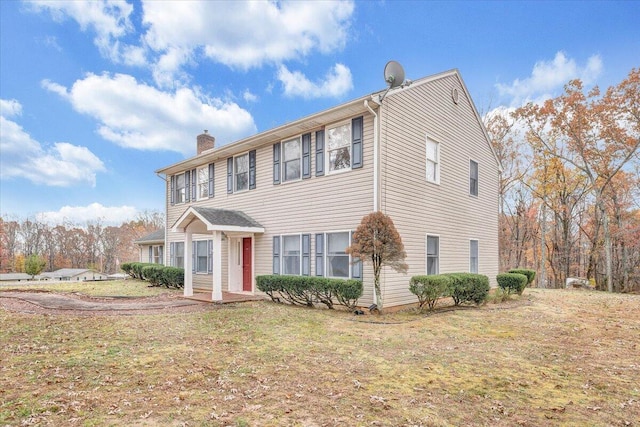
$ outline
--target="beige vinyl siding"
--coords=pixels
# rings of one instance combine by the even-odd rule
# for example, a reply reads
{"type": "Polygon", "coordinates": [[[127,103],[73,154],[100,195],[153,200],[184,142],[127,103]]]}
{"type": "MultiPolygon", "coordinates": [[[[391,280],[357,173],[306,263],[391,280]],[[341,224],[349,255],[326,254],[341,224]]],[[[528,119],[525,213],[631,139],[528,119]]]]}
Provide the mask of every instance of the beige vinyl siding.
{"type": "Polygon", "coordinates": [[[390,306],[416,302],[416,298],[407,290],[410,276],[426,273],[426,234],[438,235],[440,239],[439,272],[469,271],[469,239],[477,239],[479,243],[479,273],[487,275],[493,284],[498,270],[498,166],[466,93],[456,75],[449,75],[386,97],[381,116],[381,161],[382,165],[381,190],[382,210],[392,218],[402,237],[407,254],[408,274],[402,275],[385,270],[384,275],[385,305],[390,306]],[[440,184],[428,183],[425,176],[426,134],[439,143],[440,184]],[[469,195],[469,159],[479,163],[479,193],[477,197],[469,195]],[[451,91],[453,87],[457,87],[460,97],[457,105],[452,102],[451,91]]]}
{"type": "MultiPolygon", "coordinates": [[[[173,233],[169,230],[189,206],[201,206],[224,209],[239,210],[250,216],[265,228],[265,234],[255,234],[254,275],[272,274],[272,253],[273,235],[307,233],[312,235],[311,246],[311,274],[315,276],[315,234],[334,231],[355,230],[363,216],[371,212],[373,205],[373,117],[368,113],[363,116],[363,168],[328,175],[326,165],[324,176],[315,177],[315,131],[323,128],[311,129],[311,178],[285,182],[278,185],[273,185],[273,144],[299,135],[293,135],[256,148],[256,189],[231,194],[227,194],[227,167],[226,158],[217,160],[215,164],[215,197],[211,199],[170,206],[170,181],[167,182],[167,220],[168,242],[184,240],[182,233],[173,233]]],[[[194,288],[211,290],[211,275],[194,275],[194,288]]],[[[223,290],[228,287],[226,239],[223,243],[223,290]]],[[[365,279],[371,277],[371,272],[364,266],[365,279]]],[[[373,291],[369,290],[369,299],[363,297],[362,302],[369,303],[373,291]]]]}

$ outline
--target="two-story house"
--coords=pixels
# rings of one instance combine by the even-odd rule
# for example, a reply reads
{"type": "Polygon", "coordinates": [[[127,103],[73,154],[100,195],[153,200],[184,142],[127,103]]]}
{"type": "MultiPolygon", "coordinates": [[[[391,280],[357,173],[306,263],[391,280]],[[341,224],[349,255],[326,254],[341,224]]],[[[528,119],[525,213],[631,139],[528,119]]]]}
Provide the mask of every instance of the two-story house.
{"type": "Polygon", "coordinates": [[[392,217],[407,251],[408,274],[400,274],[386,268],[380,277],[385,307],[414,303],[416,298],[408,290],[411,275],[453,272],[475,272],[487,275],[493,283],[498,272],[498,196],[499,164],[479,116],[457,69],[416,80],[410,85],[391,89],[382,101],[380,91],[218,148],[208,133],[197,136],[198,155],[155,171],[166,176],[166,211],[165,264],[185,268],[185,296],[198,292],[210,292],[213,300],[222,300],[222,291],[256,293],[255,276],[267,274],[305,275],[363,279],[364,285],[363,306],[375,302],[372,272],[369,263],[354,263],[344,251],[364,215],[379,210],[392,217]]]}

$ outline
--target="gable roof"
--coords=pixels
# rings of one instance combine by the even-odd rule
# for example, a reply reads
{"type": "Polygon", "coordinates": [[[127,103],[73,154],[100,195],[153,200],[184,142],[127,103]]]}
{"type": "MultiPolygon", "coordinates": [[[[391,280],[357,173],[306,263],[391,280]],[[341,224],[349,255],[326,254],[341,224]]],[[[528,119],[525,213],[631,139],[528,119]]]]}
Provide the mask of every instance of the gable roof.
{"type": "Polygon", "coordinates": [[[133,242],[136,244],[145,244],[160,243],[164,243],[165,235],[165,231],[164,227],[143,236],[133,242]]]}
{"type": "Polygon", "coordinates": [[[259,223],[241,211],[191,206],[184,212],[171,228],[172,231],[183,231],[194,219],[198,219],[206,225],[207,230],[230,231],[264,233],[264,228],[259,223]]]}
{"type": "MultiPolygon", "coordinates": [[[[293,135],[305,133],[318,129],[325,125],[342,120],[346,117],[361,114],[368,113],[369,109],[365,105],[365,101],[371,101],[370,108],[377,109],[380,105],[380,94],[387,92],[386,88],[317,113],[298,119],[291,122],[259,133],[235,142],[201,153],[190,158],[157,170],[154,173],[170,175],[208,163],[250,150],[254,149],[264,144],[284,139],[293,135]]],[[[458,69],[453,69],[428,76],[412,81],[408,84],[389,90],[386,96],[391,96],[396,93],[407,90],[420,85],[452,75],[456,76],[469,100],[477,120],[493,154],[499,169],[502,170],[500,163],[481,118],[458,69]]]]}

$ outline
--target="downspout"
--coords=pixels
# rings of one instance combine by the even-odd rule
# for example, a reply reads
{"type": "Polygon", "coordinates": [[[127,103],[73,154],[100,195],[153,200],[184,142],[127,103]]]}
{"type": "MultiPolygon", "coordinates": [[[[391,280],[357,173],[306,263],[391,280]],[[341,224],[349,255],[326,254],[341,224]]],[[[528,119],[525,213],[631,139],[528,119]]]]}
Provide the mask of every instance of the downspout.
{"type": "MultiPolygon", "coordinates": [[[[364,100],[364,105],[374,117],[374,131],[373,172],[373,212],[377,212],[379,209],[379,151],[378,143],[379,139],[378,136],[379,132],[378,125],[378,115],[370,106],[367,99],[364,100]]],[[[373,294],[373,304],[377,305],[377,295],[374,285],[373,294]]]]}

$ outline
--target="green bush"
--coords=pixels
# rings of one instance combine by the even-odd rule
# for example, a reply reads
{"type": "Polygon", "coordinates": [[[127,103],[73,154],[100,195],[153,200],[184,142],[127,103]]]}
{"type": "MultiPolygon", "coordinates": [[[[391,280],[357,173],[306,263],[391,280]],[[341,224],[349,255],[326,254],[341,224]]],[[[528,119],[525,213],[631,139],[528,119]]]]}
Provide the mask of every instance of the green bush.
{"type": "Polygon", "coordinates": [[[153,265],[147,265],[142,268],[142,274],[143,278],[147,281],[153,286],[161,286],[161,279],[162,271],[165,267],[158,264],[153,265]]]}
{"type": "Polygon", "coordinates": [[[514,293],[522,294],[523,291],[527,285],[528,281],[528,277],[523,274],[515,273],[503,273],[497,275],[496,279],[500,288],[505,291],[509,294],[514,293]]]}
{"type": "Polygon", "coordinates": [[[321,303],[332,309],[334,305],[334,297],[341,304],[351,309],[355,307],[357,301],[362,294],[363,290],[362,282],[358,280],[346,280],[317,277],[279,275],[264,275],[256,277],[256,285],[259,290],[266,293],[272,300],[279,302],[281,298],[290,303],[312,307],[316,303],[321,303]]]}
{"type": "Polygon", "coordinates": [[[426,304],[431,311],[434,308],[439,298],[443,297],[448,295],[452,280],[445,275],[419,275],[411,277],[409,289],[413,294],[417,296],[419,303],[419,308],[422,309],[426,304]]]}
{"type": "Polygon", "coordinates": [[[449,291],[450,296],[452,297],[456,306],[457,306],[463,303],[473,303],[479,305],[486,301],[490,288],[488,276],[471,273],[450,273],[444,275],[449,277],[451,280],[449,291]]]}
{"type": "Polygon", "coordinates": [[[126,263],[122,263],[120,266],[121,270],[125,273],[129,275],[133,278],[132,269],[132,264],[134,263],[128,262],[126,263]]]}
{"type": "Polygon", "coordinates": [[[525,286],[525,287],[531,284],[535,278],[536,274],[535,270],[527,269],[512,269],[507,272],[509,273],[522,274],[526,276],[527,278],[527,282],[525,286]]]}
{"type": "Polygon", "coordinates": [[[169,288],[184,288],[184,268],[172,267],[167,266],[162,268],[160,279],[160,284],[169,288]]]}

